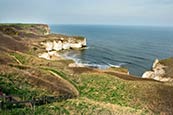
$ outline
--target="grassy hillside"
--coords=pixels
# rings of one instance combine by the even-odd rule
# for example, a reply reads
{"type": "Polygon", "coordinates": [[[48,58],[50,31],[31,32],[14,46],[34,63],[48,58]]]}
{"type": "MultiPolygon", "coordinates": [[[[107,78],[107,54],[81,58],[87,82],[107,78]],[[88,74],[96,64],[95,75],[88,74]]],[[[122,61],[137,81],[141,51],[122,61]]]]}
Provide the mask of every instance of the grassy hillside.
{"type": "Polygon", "coordinates": [[[168,77],[173,78],[173,57],[166,59],[160,61],[160,63],[164,65],[164,66],[168,66],[165,68],[166,76],[164,77],[168,77]]]}
{"type": "MultiPolygon", "coordinates": [[[[0,25],[0,52],[1,50],[0,59],[0,87],[1,91],[6,98],[0,98],[0,102],[4,102],[4,107],[1,106],[0,114],[8,115],[21,115],[25,114],[32,115],[32,114],[39,115],[58,115],[62,114],[67,115],[79,115],[77,114],[95,115],[99,114],[108,115],[118,114],[123,115],[165,114],[173,114],[173,83],[164,83],[148,79],[139,78],[127,74],[127,70],[122,68],[111,68],[107,70],[101,70],[84,67],[68,67],[69,64],[74,62],[71,60],[47,60],[38,58],[37,53],[33,48],[35,47],[39,48],[39,46],[35,46],[31,39],[33,35],[38,41],[53,38],[48,36],[60,37],[60,35],[44,35],[34,31],[32,31],[46,25],[10,25],[4,24],[6,25],[0,25]],[[6,27],[10,28],[16,32],[23,32],[23,34],[19,35],[14,34],[10,29],[8,31],[4,31],[6,27]],[[29,32],[32,36],[27,37],[29,32]],[[22,35],[26,35],[23,39],[22,35]],[[11,101],[8,97],[12,97],[11,101]]],[[[170,63],[169,59],[161,63],[170,63]]]]}

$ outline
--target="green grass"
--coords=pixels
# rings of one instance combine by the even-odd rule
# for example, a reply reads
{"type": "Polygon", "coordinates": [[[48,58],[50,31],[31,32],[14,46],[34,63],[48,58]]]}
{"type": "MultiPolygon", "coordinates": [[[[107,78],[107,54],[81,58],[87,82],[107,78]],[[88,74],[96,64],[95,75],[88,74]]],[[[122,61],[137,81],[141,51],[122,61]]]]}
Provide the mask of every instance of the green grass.
{"type": "Polygon", "coordinates": [[[128,73],[128,69],[120,67],[121,68],[113,67],[108,68],[110,69],[106,69],[108,70],[120,72],[124,73],[128,73]]]}
{"type": "Polygon", "coordinates": [[[18,53],[11,53],[12,56],[14,56],[14,58],[18,63],[25,64],[27,63],[26,57],[25,56],[18,53]]]}
{"type": "Polygon", "coordinates": [[[124,96],[127,95],[125,91],[127,86],[128,85],[118,79],[114,79],[114,77],[107,75],[84,75],[80,77],[82,81],[83,82],[79,84],[79,88],[80,90],[81,96],[86,96],[88,98],[93,99],[97,101],[110,102],[108,103],[118,104],[123,106],[127,106],[128,100],[129,99],[124,96]]]}
{"type": "MultiPolygon", "coordinates": [[[[22,53],[12,54],[23,64],[18,66],[14,65],[11,66],[26,71],[33,71],[32,68],[39,69],[39,71],[34,70],[36,74],[42,72],[37,76],[41,76],[45,79],[50,79],[47,77],[51,74],[46,74],[46,72],[52,71],[73,85],[80,93],[79,98],[83,98],[79,102],[75,101],[74,103],[65,100],[66,106],[64,111],[68,110],[70,112],[68,113],[79,112],[76,110],[80,110],[85,113],[87,109],[83,109],[90,106],[85,107],[87,102],[82,102],[87,99],[100,103],[109,103],[115,105],[119,105],[121,109],[121,107],[129,107],[136,111],[141,110],[144,112],[149,113],[147,112],[159,113],[159,111],[163,111],[167,108],[170,108],[172,101],[172,96],[168,97],[171,92],[173,92],[173,88],[172,85],[151,81],[141,81],[143,80],[136,81],[132,81],[124,80],[115,76],[104,73],[93,73],[88,71],[87,73],[71,74],[71,69],[69,72],[65,65],[68,65],[69,62],[64,60],[54,61],[49,61],[41,59],[37,59],[35,56],[27,55],[22,53]],[[69,107],[72,103],[73,108],[69,109],[69,107]],[[32,67],[34,64],[34,68],[32,67]]],[[[55,110],[50,110],[49,106],[41,106],[41,108],[37,107],[37,110],[34,112],[38,112],[38,114],[46,112],[50,113],[55,110]],[[40,109],[44,107],[45,111],[40,109]]],[[[13,112],[17,111],[22,112],[20,111],[28,112],[32,110],[25,108],[23,109],[15,109],[13,112]]],[[[28,93],[29,97],[31,97],[38,94],[31,94],[30,90],[26,90],[26,94],[28,93]]],[[[90,112],[95,106],[92,108],[87,108],[90,112]]],[[[12,86],[10,89],[16,91],[12,86]]],[[[8,82],[11,84],[5,84],[9,86],[13,83],[8,82]]],[[[96,108],[101,108],[101,106],[96,106],[96,108]]],[[[60,103],[56,103],[55,105],[61,104],[60,103]]],[[[78,69],[74,71],[79,71],[78,69]]],[[[20,95],[20,93],[16,95],[20,95]]],[[[110,110],[112,109],[107,109],[110,110]]]]}
{"type": "Polygon", "coordinates": [[[23,79],[18,76],[20,75],[14,74],[0,74],[0,88],[2,89],[3,93],[7,94],[5,95],[10,95],[15,96],[21,99],[28,100],[33,98],[34,97],[40,97],[46,95],[50,94],[49,93],[48,91],[44,90],[34,87],[33,86],[33,85],[28,83],[26,79],[23,79]]]}
{"type": "Polygon", "coordinates": [[[168,66],[173,66],[173,57],[170,58],[158,61],[160,62],[160,63],[165,65],[168,66]]]}
{"type": "Polygon", "coordinates": [[[12,24],[8,23],[5,23],[7,24],[0,24],[0,28],[1,26],[0,31],[1,31],[6,34],[13,36],[15,35],[19,37],[20,35],[22,38],[27,37],[31,37],[28,35],[32,35],[33,38],[35,35],[41,35],[41,36],[45,34],[46,32],[47,34],[48,26],[49,25],[43,24],[24,24],[20,23],[16,24],[10,23],[12,24]],[[2,28],[4,29],[1,29],[2,28]]]}
{"type": "Polygon", "coordinates": [[[103,102],[104,103],[102,103],[87,99],[88,98],[79,98],[75,99],[71,99],[64,101],[57,103],[59,102],[57,102],[50,104],[40,106],[36,106],[34,109],[32,108],[12,109],[14,110],[8,111],[10,114],[17,115],[22,113],[27,114],[44,115],[44,114],[49,115],[96,115],[101,114],[105,115],[114,114],[119,114],[124,115],[128,114],[139,115],[146,114],[146,112],[144,111],[136,110],[132,108],[127,107],[123,107],[116,105],[107,104],[103,102]]]}
{"type": "Polygon", "coordinates": [[[63,69],[69,65],[67,64],[74,62],[71,60],[49,60],[38,58],[38,56],[37,55],[33,55],[20,52],[12,52],[14,53],[10,53],[10,54],[14,61],[15,61],[20,64],[20,63],[27,66],[27,65],[30,66],[38,67],[39,69],[39,67],[48,68],[57,68],[59,70],[65,70],[63,69]]]}
{"type": "Polygon", "coordinates": [[[70,75],[66,74],[62,71],[57,70],[57,69],[52,68],[48,67],[50,68],[46,67],[48,68],[41,68],[45,70],[51,71],[57,74],[61,77],[69,82],[74,86],[76,86],[74,87],[78,89],[77,85],[76,84],[73,80],[70,79],[70,75]]]}

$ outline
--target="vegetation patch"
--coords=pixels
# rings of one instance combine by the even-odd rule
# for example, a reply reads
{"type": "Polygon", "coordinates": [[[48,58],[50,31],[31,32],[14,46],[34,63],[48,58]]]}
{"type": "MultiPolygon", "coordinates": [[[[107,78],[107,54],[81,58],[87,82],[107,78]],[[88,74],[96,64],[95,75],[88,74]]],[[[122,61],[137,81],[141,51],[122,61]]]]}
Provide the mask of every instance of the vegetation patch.
{"type": "Polygon", "coordinates": [[[18,97],[19,100],[27,100],[31,99],[35,97],[39,97],[41,96],[48,95],[49,93],[48,91],[34,87],[33,86],[33,85],[28,83],[26,79],[21,79],[18,75],[12,74],[0,74],[0,87],[3,93],[7,95],[12,95],[10,96],[18,97]]]}
{"type": "Polygon", "coordinates": [[[112,115],[117,114],[124,115],[128,114],[139,115],[143,115],[147,113],[145,111],[137,110],[136,110],[132,108],[127,107],[123,107],[116,105],[108,104],[91,100],[86,98],[78,98],[76,99],[71,99],[57,103],[57,102],[50,104],[40,106],[36,106],[34,109],[32,108],[14,109],[10,111],[7,111],[11,114],[22,114],[20,113],[29,114],[33,114],[38,115],[42,114],[57,115],[82,115],[80,114],[87,115],[112,115]]]}
{"type": "Polygon", "coordinates": [[[11,53],[12,57],[13,56],[15,60],[16,61],[20,64],[26,64],[27,62],[26,57],[24,55],[17,53],[11,53]]]}

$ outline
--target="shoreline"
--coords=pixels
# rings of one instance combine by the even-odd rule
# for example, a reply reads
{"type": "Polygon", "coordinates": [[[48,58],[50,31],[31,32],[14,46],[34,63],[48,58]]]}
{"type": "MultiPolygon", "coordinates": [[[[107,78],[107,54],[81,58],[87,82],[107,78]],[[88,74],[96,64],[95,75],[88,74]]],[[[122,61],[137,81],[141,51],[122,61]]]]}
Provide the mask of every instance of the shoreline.
{"type": "MultiPolygon", "coordinates": [[[[61,110],[64,112],[71,114],[75,113],[80,114],[86,113],[90,114],[96,110],[100,113],[101,110],[119,113],[122,114],[131,114],[135,115],[142,114],[165,114],[173,113],[172,106],[173,99],[171,94],[173,93],[173,86],[172,82],[165,82],[157,81],[151,78],[141,78],[129,74],[127,69],[112,67],[105,70],[102,70],[89,67],[69,67],[69,64],[73,64],[74,60],[60,59],[59,56],[60,49],[67,48],[67,51],[76,49],[70,49],[71,44],[83,44],[84,38],[57,34],[51,34],[45,35],[48,31],[48,27],[40,25],[20,26],[14,25],[12,26],[0,26],[0,52],[1,50],[0,59],[0,80],[1,78],[0,86],[1,94],[12,97],[18,103],[28,100],[38,99],[37,103],[28,103],[31,105],[26,104],[22,104],[10,106],[11,101],[7,100],[3,103],[6,105],[1,112],[12,114],[17,114],[24,113],[28,114],[33,113],[33,105],[34,107],[34,113],[43,114],[53,114],[61,110]],[[39,55],[45,53],[45,58],[40,58],[39,55]],[[67,47],[64,47],[64,43],[67,47]],[[54,97],[60,97],[58,99],[54,97]]],[[[169,72],[173,72],[173,57],[165,60],[159,60],[159,64],[155,62],[154,67],[164,67],[159,65],[164,65],[165,73],[169,72]]],[[[171,77],[172,73],[170,73],[165,77],[171,77]]],[[[155,74],[155,71],[151,72],[155,74]]]]}

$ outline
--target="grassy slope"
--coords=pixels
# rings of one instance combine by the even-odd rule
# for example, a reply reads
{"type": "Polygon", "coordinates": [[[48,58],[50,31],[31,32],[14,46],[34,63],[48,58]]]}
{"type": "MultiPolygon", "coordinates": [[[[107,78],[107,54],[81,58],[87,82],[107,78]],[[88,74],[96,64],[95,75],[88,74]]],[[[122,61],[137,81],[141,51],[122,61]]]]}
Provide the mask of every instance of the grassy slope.
{"type": "Polygon", "coordinates": [[[116,72],[117,70],[113,69],[106,71],[102,71],[94,69],[88,68],[68,68],[67,65],[73,61],[67,60],[49,61],[42,59],[40,59],[30,53],[28,53],[19,51],[15,52],[13,47],[10,51],[4,51],[0,55],[0,87],[5,94],[12,95],[19,100],[24,100],[31,99],[34,97],[40,97],[54,95],[52,96],[62,95],[66,94],[76,96],[78,95],[77,90],[81,94],[76,98],[70,99],[60,102],[56,102],[45,105],[38,106],[34,107],[15,108],[11,110],[0,111],[1,114],[34,114],[48,114],[52,115],[59,114],[100,114],[110,114],[108,113],[117,114],[154,114],[158,114],[163,113],[172,114],[173,112],[172,107],[173,109],[173,87],[171,83],[165,83],[157,82],[153,80],[142,79],[133,77],[126,74],[121,74],[121,72],[127,72],[124,70],[120,70],[120,72],[116,72]]]}
{"type": "Polygon", "coordinates": [[[169,77],[173,78],[173,57],[166,59],[160,61],[160,63],[166,66],[168,67],[166,69],[165,67],[166,75],[165,77],[169,77]]]}
{"type": "MultiPolygon", "coordinates": [[[[35,112],[39,114],[39,112],[44,112],[60,111],[57,109],[61,109],[67,113],[84,112],[84,114],[87,110],[85,106],[87,106],[89,111],[104,109],[103,104],[97,105],[100,103],[104,103],[112,105],[119,105],[116,112],[123,112],[124,108],[129,107],[127,112],[131,110],[133,114],[152,112],[151,113],[169,112],[173,112],[171,108],[173,102],[172,98],[173,93],[173,86],[170,84],[158,82],[150,80],[146,80],[138,79],[134,78],[134,80],[125,80],[114,75],[100,71],[93,70],[93,71],[86,69],[78,68],[79,71],[81,69],[81,73],[77,73],[70,75],[72,73],[70,68],[63,66],[64,68],[57,66],[64,63],[60,61],[53,62],[49,61],[51,66],[46,66],[48,61],[40,59],[43,60],[35,64],[35,68],[43,68],[47,70],[52,70],[57,73],[65,79],[66,79],[75,86],[76,86],[80,93],[80,97],[59,103],[55,103],[48,105],[44,105],[36,108],[35,112]],[[71,108],[71,101],[77,105],[71,108]],[[89,102],[91,101],[97,103],[96,105],[89,102]],[[52,108],[53,110],[50,109],[51,106],[56,106],[52,108]]],[[[14,54],[24,65],[13,64],[14,67],[23,69],[30,72],[31,70],[27,69],[27,67],[32,68],[34,60],[41,60],[36,57],[32,56],[29,59],[30,55],[24,54],[18,51],[18,54],[11,53],[14,57],[14,54]],[[23,54],[23,58],[21,55],[23,54]]],[[[25,109],[16,109],[11,113],[20,112],[30,112],[34,110],[23,108],[25,109]]],[[[104,111],[109,111],[114,112],[114,109],[108,108],[104,111]]],[[[37,73],[39,72],[34,72],[37,73]]]]}

